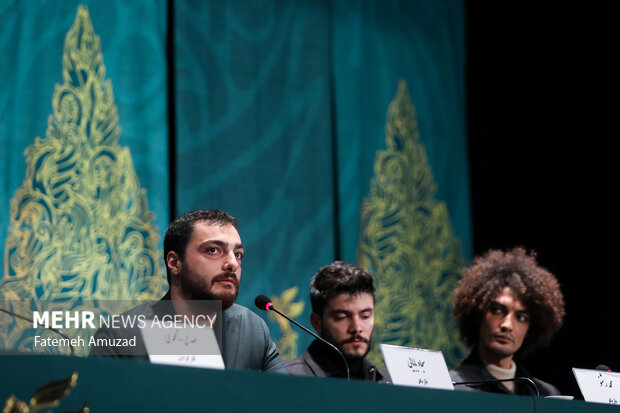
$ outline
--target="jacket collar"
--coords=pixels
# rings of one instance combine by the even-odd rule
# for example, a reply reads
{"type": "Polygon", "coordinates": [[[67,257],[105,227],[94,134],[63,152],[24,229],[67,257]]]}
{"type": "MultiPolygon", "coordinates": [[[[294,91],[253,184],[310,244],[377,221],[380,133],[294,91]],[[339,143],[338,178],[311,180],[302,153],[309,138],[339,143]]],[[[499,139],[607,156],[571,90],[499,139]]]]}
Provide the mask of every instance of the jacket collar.
{"type": "MultiPolygon", "coordinates": [[[[346,378],[346,367],[345,369],[343,358],[331,348],[318,340],[314,340],[302,357],[314,374],[318,377],[335,377],[346,378]]],[[[383,374],[369,361],[365,357],[361,359],[346,359],[350,369],[350,378],[372,381],[380,381],[384,379],[383,374]]]]}

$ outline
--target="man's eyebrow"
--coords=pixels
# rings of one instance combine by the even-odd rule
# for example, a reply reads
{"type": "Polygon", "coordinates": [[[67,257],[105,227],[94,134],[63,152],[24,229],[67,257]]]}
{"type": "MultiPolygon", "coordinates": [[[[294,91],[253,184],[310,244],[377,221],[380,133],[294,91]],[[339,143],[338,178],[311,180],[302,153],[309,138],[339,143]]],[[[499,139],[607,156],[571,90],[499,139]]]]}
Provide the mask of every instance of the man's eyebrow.
{"type": "Polygon", "coordinates": [[[227,247],[228,245],[229,244],[225,242],[217,239],[214,239],[210,240],[206,240],[199,244],[199,246],[203,246],[207,244],[213,244],[218,245],[223,247],[227,247]]]}
{"type": "MultiPolygon", "coordinates": [[[[353,311],[342,309],[333,309],[329,312],[332,313],[337,313],[352,314],[353,312],[353,311]]],[[[370,306],[359,311],[359,313],[366,312],[372,312],[375,310],[372,308],[370,306]]]]}
{"type": "MultiPolygon", "coordinates": [[[[499,307],[505,310],[507,310],[508,307],[505,305],[497,301],[492,301],[489,305],[489,307],[493,307],[494,306],[499,307]]],[[[515,310],[515,312],[520,313],[525,313],[529,314],[530,313],[528,309],[526,308],[523,309],[515,310]]]]}
{"type": "MultiPolygon", "coordinates": [[[[213,244],[223,247],[221,248],[226,248],[230,247],[228,243],[218,239],[213,239],[211,240],[206,240],[199,244],[199,248],[201,248],[209,244],[213,244]]],[[[235,244],[234,249],[234,250],[243,249],[244,249],[242,243],[235,244]]]]}
{"type": "Polygon", "coordinates": [[[348,310],[340,309],[332,309],[330,312],[330,314],[338,313],[351,314],[352,312],[348,310]]]}

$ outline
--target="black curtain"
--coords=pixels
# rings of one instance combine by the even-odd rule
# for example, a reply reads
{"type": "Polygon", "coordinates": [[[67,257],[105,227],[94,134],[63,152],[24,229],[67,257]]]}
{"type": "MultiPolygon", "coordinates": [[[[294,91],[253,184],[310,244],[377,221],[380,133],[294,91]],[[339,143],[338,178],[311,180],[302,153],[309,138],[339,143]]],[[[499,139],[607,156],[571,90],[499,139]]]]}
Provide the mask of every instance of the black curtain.
{"type": "Polygon", "coordinates": [[[539,262],[558,277],[565,297],[567,314],[563,328],[549,347],[525,361],[532,374],[556,385],[565,393],[581,397],[572,373],[571,367],[592,368],[604,363],[619,372],[617,291],[620,285],[617,257],[620,250],[618,216],[615,142],[618,136],[615,107],[617,99],[611,87],[618,72],[611,62],[618,48],[612,37],[610,6],[560,3],[556,4],[468,1],[467,6],[467,49],[468,133],[475,255],[490,249],[521,246],[538,251],[539,262]]]}

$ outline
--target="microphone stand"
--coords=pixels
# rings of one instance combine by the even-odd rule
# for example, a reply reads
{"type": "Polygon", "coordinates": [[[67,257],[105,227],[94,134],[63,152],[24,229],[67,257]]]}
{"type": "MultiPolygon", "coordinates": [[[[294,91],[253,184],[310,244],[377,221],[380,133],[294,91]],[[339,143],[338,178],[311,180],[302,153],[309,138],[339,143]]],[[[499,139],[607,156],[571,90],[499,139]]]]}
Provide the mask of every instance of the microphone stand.
{"type": "Polygon", "coordinates": [[[536,396],[540,396],[539,390],[534,382],[530,378],[524,377],[514,377],[516,378],[508,379],[485,380],[481,381],[459,382],[453,382],[453,385],[465,385],[478,386],[488,384],[494,384],[504,382],[518,382],[516,381],[526,382],[532,386],[535,392],[536,396]]]}
{"type": "Polygon", "coordinates": [[[346,371],[346,376],[347,380],[350,380],[350,372],[349,368],[348,363],[343,353],[334,345],[299,323],[286,315],[275,308],[270,301],[264,308],[261,306],[256,305],[261,309],[269,310],[274,311],[278,314],[302,329],[316,338],[323,343],[329,346],[333,349],[342,357],[346,371]]]}

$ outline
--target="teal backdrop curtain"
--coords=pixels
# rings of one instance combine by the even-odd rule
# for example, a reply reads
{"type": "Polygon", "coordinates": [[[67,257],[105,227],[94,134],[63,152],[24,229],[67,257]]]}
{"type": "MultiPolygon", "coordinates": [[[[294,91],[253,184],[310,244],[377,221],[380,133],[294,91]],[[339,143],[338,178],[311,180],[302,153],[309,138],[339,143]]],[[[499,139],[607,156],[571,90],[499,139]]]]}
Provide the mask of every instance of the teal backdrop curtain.
{"type": "Polygon", "coordinates": [[[155,222],[160,229],[165,229],[169,223],[168,176],[168,151],[166,65],[165,45],[167,25],[166,0],[140,0],[129,3],[121,1],[67,1],[35,0],[31,1],[7,0],[0,3],[0,48],[4,57],[0,60],[0,137],[3,149],[0,153],[0,166],[2,173],[0,184],[0,239],[4,240],[9,223],[9,203],[25,176],[26,165],[23,153],[27,146],[34,142],[35,137],[45,137],[48,117],[52,112],[51,102],[55,84],[62,83],[62,59],[65,37],[76,17],[78,5],[84,5],[88,7],[95,31],[100,37],[107,79],[111,81],[122,129],[120,144],[129,148],[142,186],[146,188],[150,209],[156,214],[155,222]]]}
{"type": "MultiPolygon", "coordinates": [[[[331,0],[191,1],[39,1],[2,3],[1,10],[0,48],[6,58],[0,61],[0,127],[2,180],[0,190],[0,239],[9,239],[11,219],[10,203],[27,176],[24,150],[46,134],[55,84],[63,82],[63,44],[81,3],[87,7],[96,35],[100,36],[105,78],[110,81],[118,112],[119,146],[128,148],[140,189],[145,191],[149,214],[142,217],[159,235],[153,255],[161,266],[161,239],[170,217],[197,208],[223,208],[238,217],[246,253],[238,303],[251,307],[256,294],[271,294],[278,305],[307,325],[310,311],[308,283],[318,268],[339,258],[390,274],[421,294],[412,324],[398,324],[406,334],[379,338],[396,344],[438,347],[457,358],[461,356],[450,320],[450,290],[458,278],[458,265],[471,254],[469,198],[465,144],[464,1],[357,1],[331,0]],[[380,237],[374,224],[380,215],[387,231],[395,225],[378,206],[389,191],[409,193],[397,213],[404,218],[425,210],[423,219],[398,226],[413,236],[424,227],[435,232],[411,242],[417,245],[443,244],[443,251],[410,247],[407,237],[400,239],[398,260],[427,263],[387,268],[378,264],[394,261],[394,254],[375,243],[380,237]],[[411,160],[388,170],[398,174],[399,186],[380,189],[385,179],[379,161],[387,156],[411,160]],[[410,335],[411,326],[433,323],[431,312],[441,313],[445,330],[410,335]],[[426,178],[422,191],[410,191],[410,176],[426,178]],[[406,133],[389,134],[390,125],[414,124],[406,133]],[[172,55],[166,55],[167,30],[172,30],[172,55]],[[173,147],[174,163],[168,168],[168,148],[173,147]],[[371,258],[368,252],[378,248],[383,255],[371,258]],[[436,289],[437,302],[424,301],[436,289]],[[442,335],[443,341],[423,339],[442,335]],[[410,215],[407,203],[417,205],[410,215]],[[172,128],[168,113],[174,113],[172,128]]],[[[311,339],[273,318],[269,323],[283,355],[289,358],[303,351],[311,339]]],[[[4,262],[3,291],[12,275],[4,262]]],[[[394,328],[392,314],[379,321],[394,328]]],[[[147,291],[156,296],[161,290],[159,285],[147,291]]],[[[388,283],[375,273],[379,287],[388,283]]]]}
{"type": "MultiPolygon", "coordinates": [[[[198,208],[220,208],[228,211],[239,219],[241,236],[246,250],[239,301],[251,307],[256,294],[278,295],[290,287],[303,286],[296,300],[307,298],[307,281],[319,267],[333,261],[335,248],[331,114],[329,70],[329,10],[327,2],[306,1],[298,2],[224,2],[176,1],[175,6],[175,50],[177,134],[177,208],[179,213],[198,208]]],[[[301,320],[308,320],[306,311],[301,320]]]]}
{"type": "MultiPolygon", "coordinates": [[[[149,0],[127,3],[119,1],[37,1],[4,1],[0,6],[0,48],[3,57],[0,61],[0,136],[1,146],[0,227],[2,243],[2,277],[0,281],[0,302],[17,313],[26,314],[47,302],[64,302],[76,309],[86,300],[157,298],[163,294],[165,287],[160,235],[169,220],[169,192],[166,64],[165,44],[167,27],[166,2],[149,0]]],[[[33,333],[28,324],[3,314],[0,318],[0,348],[31,349],[33,333]]],[[[80,347],[78,354],[85,355],[88,349],[80,347]]],[[[48,331],[39,329],[38,334],[46,336],[48,331]]]]}
{"type": "MultiPolygon", "coordinates": [[[[449,271],[451,280],[443,283],[440,304],[411,309],[428,324],[432,321],[423,314],[439,307],[444,317],[440,322],[450,324],[450,294],[458,277],[459,258],[471,254],[465,130],[464,41],[463,2],[393,1],[310,1],[208,2],[183,0],[174,2],[177,199],[177,213],[204,207],[227,209],[240,220],[240,231],[247,250],[239,302],[250,306],[258,293],[271,294],[279,307],[309,323],[309,280],[318,269],[338,258],[357,263],[362,204],[369,193],[376,153],[386,148],[385,124],[388,106],[396,94],[400,79],[405,79],[418,114],[420,139],[428,154],[428,168],[433,171],[436,188],[433,198],[447,205],[446,226],[455,226],[453,235],[459,239],[458,253],[452,253],[451,262],[430,275],[419,268],[397,271],[394,276],[408,279],[407,289],[420,289],[415,276],[441,278],[449,271]]],[[[280,353],[290,358],[304,349],[311,339],[304,334],[300,337],[279,319],[272,318],[272,333],[279,338],[280,353]]],[[[447,327],[445,331],[432,333],[445,336],[441,343],[459,358],[453,327],[447,327]]],[[[419,346],[431,345],[435,342],[391,336],[388,341],[419,346]]]]}
{"type": "MultiPolygon", "coordinates": [[[[464,6],[462,1],[342,1],[333,1],[331,9],[332,35],[332,64],[338,187],[338,232],[342,259],[358,263],[373,274],[377,285],[374,341],[414,347],[442,349],[449,365],[454,365],[464,356],[465,348],[460,344],[451,316],[451,299],[464,259],[472,255],[467,164],[465,94],[464,6]]],[[[376,347],[370,358],[382,362],[376,347]]]]}
{"type": "Polygon", "coordinates": [[[468,257],[472,254],[467,163],[465,93],[464,5],[462,1],[351,1],[334,1],[332,6],[334,95],[337,131],[339,177],[340,221],[339,228],[342,240],[342,259],[352,262],[356,260],[359,239],[360,205],[368,192],[376,151],[385,148],[385,128],[387,108],[394,96],[400,79],[406,79],[419,122],[419,129],[437,185],[436,199],[445,201],[456,233],[461,240],[464,255],[468,257]]]}

